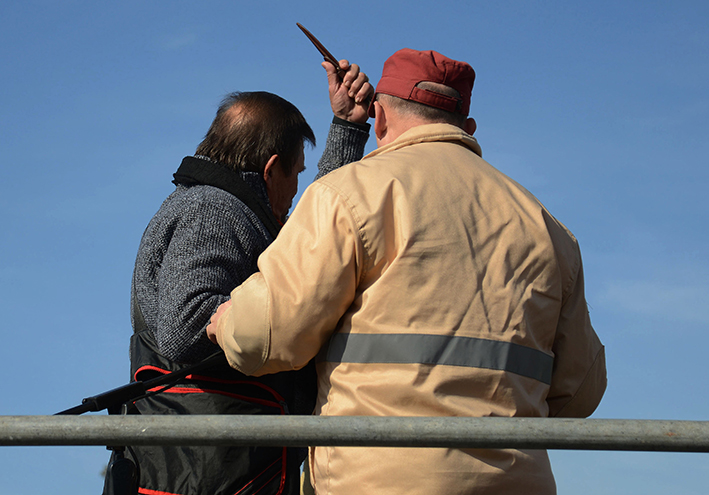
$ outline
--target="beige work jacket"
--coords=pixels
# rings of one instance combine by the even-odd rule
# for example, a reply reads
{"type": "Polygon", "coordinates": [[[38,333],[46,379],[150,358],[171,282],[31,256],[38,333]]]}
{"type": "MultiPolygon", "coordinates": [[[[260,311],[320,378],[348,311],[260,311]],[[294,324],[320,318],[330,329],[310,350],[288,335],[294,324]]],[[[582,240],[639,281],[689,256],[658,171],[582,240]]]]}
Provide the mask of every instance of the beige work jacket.
{"type": "MultiPolygon", "coordinates": [[[[451,125],[435,124],[415,128],[359,161],[333,172],[308,187],[279,237],[259,258],[260,271],[232,292],[233,305],[218,321],[218,339],[233,366],[248,374],[264,374],[301,367],[318,355],[318,415],[586,417],[595,411],[606,385],[604,349],[592,328],[585,299],[581,259],[576,239],[528,191],[481,159],[477,140],[451,125]]],[[[311,470],[317,494],[550,494],[556,491],[546,451],[318,447],[311,450],[311,470]]]]}

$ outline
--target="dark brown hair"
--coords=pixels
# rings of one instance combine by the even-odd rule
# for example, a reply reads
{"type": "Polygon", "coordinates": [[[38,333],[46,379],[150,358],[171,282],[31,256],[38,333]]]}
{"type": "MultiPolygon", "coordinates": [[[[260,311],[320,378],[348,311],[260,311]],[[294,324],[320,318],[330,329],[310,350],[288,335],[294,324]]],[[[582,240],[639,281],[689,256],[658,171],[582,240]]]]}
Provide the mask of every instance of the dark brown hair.
{"type": "Polygon", "coordinates": [[[275,154],[279,155],[284,173],[289,176],[299,155],[301,145],[307,142],[314,146],[315,140],[314,133],[299,110],[290,102],[274,94],[266,92],[235,92],[228,95],[223,99],[207,134],[196,150],[196,154],[229,166],[236,170],[251,171],[262,173],[269,158],[275,154]]]}

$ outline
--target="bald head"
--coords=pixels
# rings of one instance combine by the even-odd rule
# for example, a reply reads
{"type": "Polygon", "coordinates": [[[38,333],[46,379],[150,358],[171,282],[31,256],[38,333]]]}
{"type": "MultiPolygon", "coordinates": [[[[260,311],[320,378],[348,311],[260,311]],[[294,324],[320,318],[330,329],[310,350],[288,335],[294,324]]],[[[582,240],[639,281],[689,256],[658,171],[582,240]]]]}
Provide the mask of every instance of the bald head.
{"type": "Polygon", "coordinates": [[[274,94],[266,92],[234,92],[224,98],[204,139],[197,148],[196,153],[231,167],[236,170],[251,171],[261,173],[271,156],[278,155],[284,172],[289,176],[302,151],[302,145],[306,142],[314,146],[315,142],[314,133],[298,109],[288,101],[274,94]]]}

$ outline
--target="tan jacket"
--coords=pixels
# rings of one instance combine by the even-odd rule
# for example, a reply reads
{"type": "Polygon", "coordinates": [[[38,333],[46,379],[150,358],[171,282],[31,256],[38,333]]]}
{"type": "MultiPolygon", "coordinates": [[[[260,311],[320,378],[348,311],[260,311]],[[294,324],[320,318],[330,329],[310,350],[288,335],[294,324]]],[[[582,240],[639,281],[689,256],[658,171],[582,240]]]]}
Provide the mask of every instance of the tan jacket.
{"type": "MultiPolygon", "coordinates": [[[[302,367],[321,350],[318,367],[319,394],[317,415],[586,417],[596,409],[606,386],[604,350],[590,323],[585,297],[580,252],[575,238],[524,188],[485,162],[475,139],[451,125],[435,124],[413,128],[393,142],[309,186],[278,238],[259,258],[260,271],[232,292],[232,308],[218,321],[218,339],[234,368],[255,375],[302,367]]],[[[317,494],[375,493],[380,494],[550,494],[556,491],[546,451],[317,447],[311,451],[311,470],[317,494]]]]}

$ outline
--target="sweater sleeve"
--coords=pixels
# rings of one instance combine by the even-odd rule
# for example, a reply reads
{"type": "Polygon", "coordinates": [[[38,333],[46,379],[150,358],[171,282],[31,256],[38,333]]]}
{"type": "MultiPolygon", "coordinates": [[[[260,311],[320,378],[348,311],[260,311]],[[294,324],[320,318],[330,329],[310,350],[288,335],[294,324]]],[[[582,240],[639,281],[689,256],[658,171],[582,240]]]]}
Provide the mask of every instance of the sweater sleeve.
{"type": "Polygon", "coordinates": [[[315,181],[328,173],[344,165],[360,160],[364,155],[364,151],[369,135],[370,124],[358,124],[350,122],[334,117],[328,135],[324,151],[318,164],[318,173],[315,178],[315,181]]]}
{"type": "Polygon", "coordinates": [[[175,219],[170,238],[156,277],[157,289],[156,307],[146,312],[146,323],[153,329],[160,352],[166,357],[174,361],[187,363],[196,362],[215,352],[215,347],[208,339],[204,330],[217,306],[227,300],[232,289],[239,285],[257,270],[256,260],[268,243],[267,234],[258,230],[259,224],[242,203],[221,191],[209,188],[200,199],[191,195],[189,206],[182,209],[175,219]]]}

